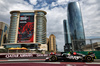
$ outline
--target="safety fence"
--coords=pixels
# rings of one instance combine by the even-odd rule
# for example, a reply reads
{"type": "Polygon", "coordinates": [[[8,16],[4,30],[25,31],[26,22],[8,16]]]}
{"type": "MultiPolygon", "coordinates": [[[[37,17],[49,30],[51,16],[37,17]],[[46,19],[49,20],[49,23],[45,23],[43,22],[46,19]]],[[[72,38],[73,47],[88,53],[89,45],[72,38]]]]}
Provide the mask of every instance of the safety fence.
{"type": "Polygon", "coordinates": [[[100,51],[76,51],[77,53],[81,53],[86,55],[90,52],[91,52],[95,53],[96,59],[100,59],[100,51]]]}

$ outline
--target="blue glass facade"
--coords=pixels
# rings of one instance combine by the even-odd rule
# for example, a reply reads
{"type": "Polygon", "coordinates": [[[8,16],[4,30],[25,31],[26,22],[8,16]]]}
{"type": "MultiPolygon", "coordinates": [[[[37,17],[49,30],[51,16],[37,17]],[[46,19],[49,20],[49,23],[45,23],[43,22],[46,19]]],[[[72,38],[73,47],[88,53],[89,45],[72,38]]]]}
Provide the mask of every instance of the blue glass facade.
{"type": "Polygon", "coordinates": [[[72,49],[71,41],[69,28],[68,21],[67,20],[63,20],[64,29],[64,33],[65,41],[64,51],[71,51],[72,49]]]}
{"type": "Polygon", "coordinates": [[[75,52],[76,51],[81,51],[81,46],[85,45],[85,37],[83,24],[81,12],[81,10],[79,6],[79,3],[77,2],[72,2],[68,4],[68,19],[70,32],[72,45],[75,52]]]}
{"type": "Polygon", "coordinates": [[[63,20],[64,30],[64,35],[65,39],[65,43],[66,45],[68,41],[67,36],[68,38],[67,33],[67,29],[66,20],[63,20]]]}

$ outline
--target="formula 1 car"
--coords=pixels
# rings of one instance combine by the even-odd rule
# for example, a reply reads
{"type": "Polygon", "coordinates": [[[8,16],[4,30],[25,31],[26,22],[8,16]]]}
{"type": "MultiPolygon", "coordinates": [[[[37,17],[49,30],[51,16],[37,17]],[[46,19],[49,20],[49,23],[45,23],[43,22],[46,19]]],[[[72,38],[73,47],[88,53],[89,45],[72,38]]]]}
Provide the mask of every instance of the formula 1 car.
{"type": "Polygon", "coordinates": [[[80,53],[73,52],[69,52],[71,53],[64,53],[61,55],[52,54],[50,57],[46,57],[46,60],[44,61],[48,62],[52,61],[50,62],[60,61],[58,60],[63,61],[75,61],[88,62],[93,62],[95,58],[95,54],[91,52],[89,53],[87,54],[89,55],[85,55],[80,53]]]}

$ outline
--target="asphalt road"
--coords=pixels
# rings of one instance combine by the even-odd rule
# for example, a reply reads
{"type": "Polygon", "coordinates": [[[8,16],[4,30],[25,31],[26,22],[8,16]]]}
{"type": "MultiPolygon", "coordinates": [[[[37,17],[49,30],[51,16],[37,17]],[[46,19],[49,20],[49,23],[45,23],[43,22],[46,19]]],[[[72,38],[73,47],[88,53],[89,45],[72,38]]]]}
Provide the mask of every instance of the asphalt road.
{"type": "Polygon", "coordinates": [[[50,65],[55,66],[100,66],[100,59],[95,59],[94,62],[62,62],[64,61],[60,62],[45,62],[45,57],[35,57],[31,58],[18,58],[20,59],[16,58],[9,58],[11,59],[0,58],[0,66],[52,66],[50,65]]]}
{"type": "Polygon", "coordinates": [[[0,63],[0,66],[52,66],[50,65],[55,66],[100,66],[100,62],[98,63],[92,63],[78,62],[11,62],[9,63],[0,63]]]}

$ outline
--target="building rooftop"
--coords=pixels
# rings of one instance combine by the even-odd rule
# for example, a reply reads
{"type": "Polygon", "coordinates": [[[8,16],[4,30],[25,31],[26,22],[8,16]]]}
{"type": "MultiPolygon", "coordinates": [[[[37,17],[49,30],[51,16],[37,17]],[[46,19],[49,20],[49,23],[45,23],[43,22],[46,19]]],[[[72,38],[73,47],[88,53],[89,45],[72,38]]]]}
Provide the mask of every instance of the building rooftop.
{"type": "Polygon", "coordinates": [[[20,12],[18,13],[23,12],[44,12],[46,16],[47,12],[46,11],[40,10],[13,10],[15,11],[11,11],[10,14],[14,12],[20,12]]]}

